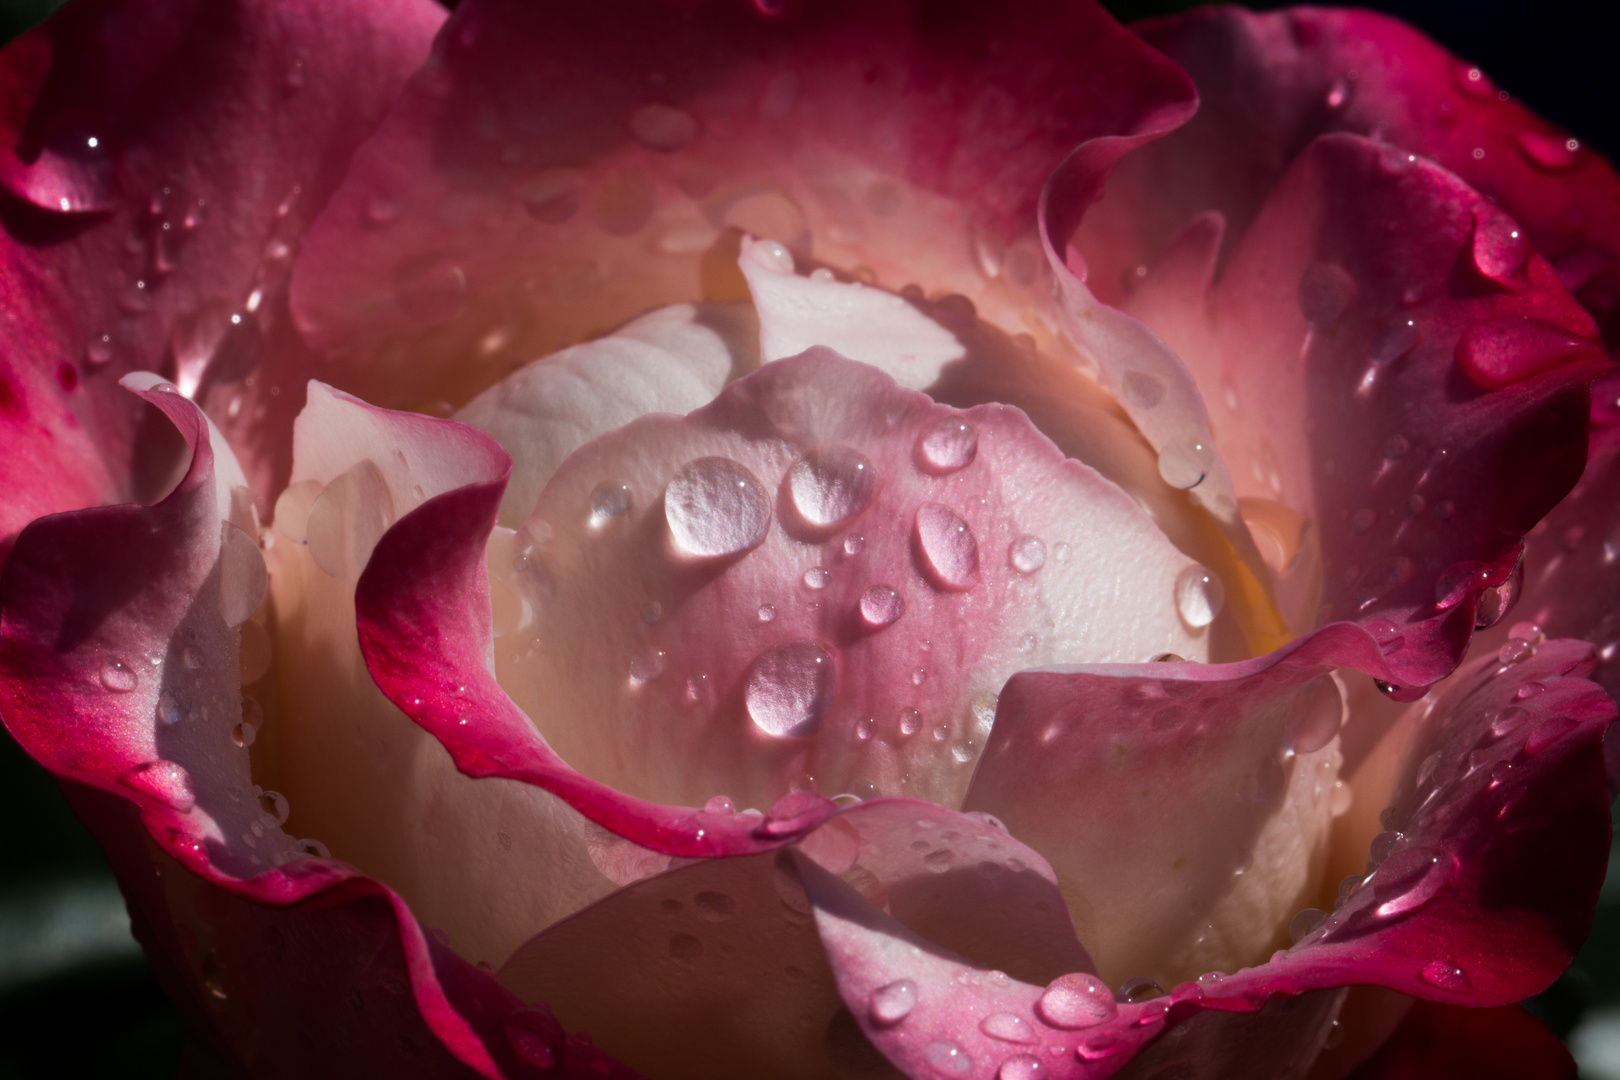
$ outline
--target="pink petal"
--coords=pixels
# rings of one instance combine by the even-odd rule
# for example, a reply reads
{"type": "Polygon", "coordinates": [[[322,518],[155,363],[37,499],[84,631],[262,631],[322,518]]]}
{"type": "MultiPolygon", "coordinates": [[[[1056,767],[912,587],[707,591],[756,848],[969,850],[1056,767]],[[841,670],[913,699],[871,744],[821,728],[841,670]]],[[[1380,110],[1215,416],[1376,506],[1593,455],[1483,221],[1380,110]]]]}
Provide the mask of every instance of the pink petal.
{"type": "MultiPolygon", "coordinates": [[[[285,476],[287,433],[313,359],[283,316],[289,262],[308,222],[342,176],[348,157],[423,59],[443,13],[428,0],[367,0],[359,4],[181,1],[155,11],[136,3],[101,0],[68,8],[0,51],[0,188],[4,188],[1,305],[26,326],[48,311],[51,328],[28,335],[34,423],[72,413],[119,477],[125,474],[149,423],[144,410],[115,385],[130,370],[161,370],[208,407],[238,443],[261,491],[270,491],[285,476]],[[39,396],[59,377],[52,401],[39,396]]],[[[78,506],[118,497],[89,486],[78,506]]]]}
{"type": "MultiPolygon", "coordinates": [[[[821,1076],[882,1064],[840,999],[815,923],[797,863],[785,853],[694,862],[632,885],[527,942],[500,971],[500,982],[526,1000],[556,1000],[563,1022],[588,1028],[604,1048],[651,1073],[677,1071],[708,1076],[821,1076]]],[[[1043,977],[1089,968],[1089,959],[1074,938],[1049,868],[1041,858],[988,821],[907,800],[882,800],[852,808],[809,835],[800,847],[809,859],[888,907],[905,923],[1014,976],[1043,977]]],[[[1000,971],[988,978],[1012,984],[1000,971]]]]}
{"type": "MultiPolygon", "coordinates": [[[[1497,254],[1480,237],[1514,235],[1517,225],[1441,169],[1393,149],[1347,135],[1332,135],[1313,142],[1278,179],[1263,205],[1250,212],[1216,284],[1204,295],[1202,272],[1222,235],[1207,216],[1190,224],[1160,265],[1190,291],[1178,298],[1149,271],[1141,311],[1187,360],[1214,412],[1221,449],[1231,460],[1239,496],[1280,503],[1311,520],[1321,543],[1321,612],[1300,611],[1307,627],[1330,618],[1353,618],[1369,626],[1400,628],[1406,648],[1389,660],[1399,684],[1425,686],[1452,669],[1468,640],[1477,593],[1503,583],[1517,556],[1513,544],[1552,504],[1576,474],[1586,386],[1603,356],[1586,314],[1563,292],[1546,263],[1525,248],[1515,264],[1524,281],[1508,289],[1492,278],[1497,254]],[[1391,229],[1366,229],[1365,222],[1390,222],[1391,229]]],[[[1150,204],[1098,209],[1086,221],[1117,222],[1121,213],[1146,228],[1160,212],[1151,184],[1140,197],[1150,204]]],[[[1151,146],[1122,165],[1109,190],[1128,192],[1161,151],[1151,146]]],[[[1081,229],[1091,263],[1120,252],[1117,240],[1081,229]]]]}
{"type": "Polygon", "coordinates": [[[1044,275],[1032,225],[1039,187],[1064,153],[1089,136],[1158,130],[1192,104],[1187,80],[1089,3],[987,8],[935,17],[898,3],[866,4],[837,12],[765,14],[746,5],[710,3],[679,11],[638,0],[561,11],[491,0],[459,8],[440,40],[435,64],[413,86],[357,164],[302,256],[295,291],[300,323],[321,350],[373,356],[390,348],[412,372],[434,370],[445,397],[464,399],[490,376],[449,367],[452,358],[472,355],[491,328],[502,329],[492,357],[505,362],[553,352],[657,305],[745,295],[735,264],[738,231],[782,242],[797,254],[898,286],[910,281],[972,296],[981,309],[1016,327],[1044,275]]]}
{"type": "MultiPolygon", "coordinates": [[[[593,778],[642,797],[697,805],[721,793],[745,805],[769,806],[807,773],[822,793],[922,792],[943,803],[960,797],[1006,676],[1021,667],[1059,659],[1127,659],[1169,651],[1200,654],[1207,631],[1192,631],[1176,608],[1180,579],[1193,570],[1124,494],[1078,463],[1066,460],[1014,410],[988,405],[959,414],[899,388],[875,369],[814,349],[735,382],[711,405],[687,418],[647,417],[588,445],[569,459],[545,490],[515,571],[496,570],[533,618],[495,642],[495,673],[564,760],[593,778]]],[[[483,655],[486,629],[464,642],[432,641],[402,633],[417,596],[448,588],[438,568],[451,558],[424,548],[391,548],[385,537],[360,592],[363,648],[386,693],[420,721],[447,676],[424,668],[424,645],[450,659],[483,655]],[[383,573],[407,591],[393,596],[366,582],[383,573]]],[[[482,737],[471,701],[455,739],[482,737]]],[[[473,687],[482,663],[461,661],[454,685],[473,687]]]]}
{"type": "Polygon", "coordinates": [[[1538,1019],[1519,1004],[1482,1009],[1419,1001],[1387,1044],[1351,1076],[1351,1080],[1430,1080],[1437,1075],[1458,1074],[1481,1080],[1575,1080],[1576,1066],[1564,1044],[1538,1019]]]}
{"type": "Polygon", "coordinates": [[[1217,205],[1238,231],[1244,230],[1293,153],[1313,135],[1336,131],[1370,135],[1439,162],[1527,226],[1530,240],[1598,321],[1612,344],[1620,277],[1620,182],[1608,162],[1497,89],[1480,69],[1452,56],[1409,26],[1376,12],[1301,8],[1259,15],[1234,8],[1211,9],[1137,26],[1149,42],[1186,67],[1197,83],[1203,105],[1197,119],[1156,153],[1177,167],[1161,173],[1175,181],[1139,189],[1156,207],[1141,220],[1142,262],[1193,212],[1217,205]]]}

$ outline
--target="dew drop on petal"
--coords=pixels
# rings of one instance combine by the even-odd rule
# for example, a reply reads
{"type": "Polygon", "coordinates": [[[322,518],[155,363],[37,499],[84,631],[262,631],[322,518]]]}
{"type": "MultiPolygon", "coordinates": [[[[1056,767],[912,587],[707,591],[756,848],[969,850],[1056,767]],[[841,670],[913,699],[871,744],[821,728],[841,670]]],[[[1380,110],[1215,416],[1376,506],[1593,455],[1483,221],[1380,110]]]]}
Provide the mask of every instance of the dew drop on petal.
{"type": "Polygon", "coordinates": [[[106,663],[102,668],[99,676],[101,684],[108,690],[117,693],[126,693],[134,690],[138,682],[138,674],[122,661],[113,660],[106,663]]]}
{"type": "Polygon", "coordinates": [[[978,544],[969,525],[949,508],[936,503],[924,503],[916,512],[914,531],[924,573],[936,586],[949,591],[967,591],[977,582],[979,575],[978,544]]]}
{"type": "Polygon", "coordinates": [[[958,1077],[966,1076],[972,1072],[974,1065],[971,1057],[957,1044],[949,1040],[941,1040],[932,1041],[924,1048],[923,1057],[940,1075],[958,1077]]]}
{"type": "Polygon", "coordinates": [[[1471,980],[1461,967],[1449,960],[1437,959],[1428,963],[1419,973],[1419,978],[1424,982],[1442,989],[1459,992],[1471,989],[1471,980]]]}
{"type": "Polygon", "coordinates": [[[1395,851],[1382,861],[1371,883],[1378,905],[1374,913],[1381,918],[1389,918],[1410,913],[1427,904],[1451,879],[1455,866],[1454,860],[1437,849],[1424,846],[1414,846],[1395,851]]]}
{"type": "Polygon", "coordinates": [[[1036,1011],[1042,1020],[1054,1027],[1069,1030],[1084,1028],[1105,1022],[1117,1013],[1117,1004],[1111,991],[1100,979],[1085,973],[1072,973],[1058,978],[1048,985],[1036,1003],[1036,1011]]]}
{"type": "Polygon", "coordinates": [[[757,611],[757,617],[760,622],[769,622],[774,620],[777,614],[776,609],[772,604],[761,604],[757,611]]]}
{"type": "Polygon", "coordinates": [[[873,991],[869,1003],[869,1016],[874,1023],[881,1025],[893,1025],[905,1019],[916,1006],[918,994],[916,984],[910,979],[901,979],[889,983],[873,991]]]}
{"type": "Polygon", "coordinates": [[[917,448],[918,463],[924,470],[935,475],[944,475],[960,470],[973,462],[977,453],[979,433],[974,424],[959,416],[947,416],[933,424],[920,437],[917,448]]]}
{"type": "Polygon", "coordinates": [[[1172,487],[1183,490],[1195,488],[1201,483],[1213,465],[1214,455],[1208,446],[1200,441],[1193,443],[1167,446],[1159,450],[1158,467],[1161,478],[1172,487]]]}
{"type": "Polygon", "coordinates": [[[285,796],[278,792],[267,789],[260,794],[258,801],[261,811],[273,820],[275,825],[279,826],[285,823],[290,813],[290,805],[285,796]]]}
{"type": "Polygon", "coordinates": [[[718,816],[729,815],[736,812],[736,807],[732,799],[723,795],[716,795],[707,800],[703,808],[706,813],[718,816]]]}
{"type": "Polygon", "coordinates": [[[173,726],[185,718],[185,712],[172,695],[166,693],[159,696],[157,711],[158,717],[165,726],[173,726]]]}
{"type": "Polygon", "coordinates": [[[860,616],[866,625],[873,628],[887,627],[897,621],[904,614],[904,600],[896,590],[887,584],[876,584],[869,587],[862,593],[859,603],[860,616]]]}
{"type": "Polygon", "coordinates": [[[1032,1024],[1014,1013],[1002,1012],[988,1015],[980,1021],[979,1028],[984,1034],[1001,1041],[1025,1045],[1035,1044],[1038,1040],[1032,1024]]]}
{"type": "Polygon", "coordinates": [[[920,711],[914,708],[909,708],[902,711],[899,718],[898,725],[901,735],[906,736],[914,735],[921,729],[922,721],[920,711]]]}
{"type": "Polygon", "coordinates": [[[234,744],[239,747],[246,748],[251,746],[257,737],[257,730],[250,724],[244,722],[234,725],[231,731],[231,737],[234,744]]]}
{"type": "Polygon", "coordinates": [[[1296,914],[1290,924],[1290,939],[1293,944],[1297,944],[1307,937],[1324,923],[1328,916],[1327,912],[1314,908],[1306,908],[1296,914]]]}
{"type": "Polygon", "coordinates": [[[737,462],[721,457],[704,457],[687,463],[673,476],[665,492],[665,515],[676,546],[686,554],[701,558],[731,557],[749,550],[765,539],[771,516],[769,498],[753,473],[737,462]]]}
{"type": "Polygon", "coordinates": [[[846,537],[843,542],[843,549],[846,555],[851,556],[857,555],[864,549],[865,543],[865,538],[857,534],[853,534],[846,537]]]}
{"type": "Polygon", "coordinates": [[[1021,1054],[1005,1060],[1001,1065],[997,1073],[997,1080],[1045,1080],[1048,1067],[1032,1054],[1021,1054]]]}
{"type": "Polygon", "coordinates": [[[878,485],[877,469],[862,455],[848,447],[832,446],[814,450],[802,457],[789,469],[786,482],[791,503],[804,522],[819,529],[832,529],[847,523],[867,507],[878,485]]]}
{"type": "Polygon", "coordinates": [[[805,572],[802,579],[805,586],[813,590],[820,590],[825,588],[830,581],[831,575],[829,571],[821,567],[813,567],[805,572]]]}
{"type": "Polygon", "coordinates": [[[1032,574],[1038,571],[1044,566],[1046,559],[1046,549],[1044,544],[1039,538],[1029,534],[1023,534],[1014,539],[1009,546],[1009,563],[1015,570],[1025,574],[1032,574]]]}
{"type": "Polygon", "coordinates": [[[1218,616],[1224,605],[1224,588],[1219,578],[1202,566],[1194,565],[1186,568],[1178,574],[1174,588],[1174,598],[1177,609],[1183,621],[1193,629],[1205,628],[1218,616]]]}
{"type": "Polygon", "coordinates": [[[749,669],[745,684],[745,706],[752,721],[765,734],[780,738],[812,735],[832,705],[837,691],[837,664],[830,652],[812,640],[797,640],[778,645],[759,655],[749,669]]]}
{"type": "Polygon", "coordinates": [[[624,481],[606,480],[595,486],[590,495],[591,523],[598,526],[610,519],[622,516],[630,510],[632,505],[632,498],[629,486],[624,481]]]}
{"type": "Polygon", "coordinates": [[[192,782],[188,772],[183,766],[169,760],[157,760],[140,765],[128,770],[119,777],[121,783],[132,789],[154,797],[171,809],[179,813],[187,813],[196,805],[196,798],[192,782]]]}
{"type": "Polygon", "coordinates": [[[1517,138],[1517,144],[1522,156],[1532,164],[1545,171],[1552,172],[1567,172],[1581,162],[1581,146],[1578,140],[1566,136],[1537,132],[1523,132],[1517,138]]]}

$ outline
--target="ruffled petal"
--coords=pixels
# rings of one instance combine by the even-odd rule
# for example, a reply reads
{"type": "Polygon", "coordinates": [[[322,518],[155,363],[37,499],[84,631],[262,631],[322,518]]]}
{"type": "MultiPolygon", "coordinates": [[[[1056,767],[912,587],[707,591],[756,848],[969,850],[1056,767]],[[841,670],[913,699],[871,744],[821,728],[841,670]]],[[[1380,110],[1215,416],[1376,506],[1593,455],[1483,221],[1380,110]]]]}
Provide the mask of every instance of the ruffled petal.
{"type": "Polygon", "coordinates": [[[1615,321],[1620,288],[1620,180],[1608,162],[1497,89],[1479,68],[1455,57],[1411,27],[1378,12],[1301,7],[1263,15],[1228,6],[1137,24],[1144,38],[1187,69],[1198,85],[1202,106],[1195,121],[1154,151],[1168,168],[1148,169],[1131,179],[1154,181],[1134,189],[1143,206],[1136,262],[1109,267],[1116,273],[1147,263],[1182,223],[1198,211],[1218,207],[1237,231],[1245,229],[1292,156],[1314,136],[1336,131],[1368,135],[1436,161],[1525,224],[1530,240],[1597,320],[1612,347],[1620,330],[1615,321]]]}
{"type": "Polygon", "coordinates": [[[48,311],[49,330],[27,335],[30,376],[35,420],[76,417],[120,487],[109,492],[90,485],[78,506],[142,493],[124,484],[145,440],[165,437],[166,427],[116,387],[118,376],[133,370],[159,370],[206,406],[237,444],[262,496],[281,486],[287,466],[287,434],[314,359],[284,317],[290,260],[308,223],[342,176],[350,153],[375,126],[409,75],[423,60],[444,13],[428,0],[369,0],[355,4],[184,1],[155,9],[121,0],[75,3],[0,51],[0,257],[5,266],[0,309],[24,327],[48,311]]]}
{"type": "MultiPolygon", "coordinates": [[[[1048,303],[1034,214],[1041,183],[1070,148],[1088,137],[1158,131],[1192,110],[1187,78],[1089,3],[920,10],[898,2],[762,11],[755,6],[707,2],[678,9],[637,0],[559,10],[497,0],[459,7],[427,68],[357,163],[300,260],[294,287],[300,324],[323,352],[382,358],[387,371],[437,372],[436,394],[461,401],[501,374],[504,365],[556,351],[658,305],[746,295],[735,261],[741,232],[770,239],[849,276],[967,295],[988,318],[1053,337],[1034,309],[1048,303]],[[461,364],[470,354],[490,357],[488,368],[461,364]]],[[[392,405],[398,389],[383,378],[367,396],[392,405]]]]}

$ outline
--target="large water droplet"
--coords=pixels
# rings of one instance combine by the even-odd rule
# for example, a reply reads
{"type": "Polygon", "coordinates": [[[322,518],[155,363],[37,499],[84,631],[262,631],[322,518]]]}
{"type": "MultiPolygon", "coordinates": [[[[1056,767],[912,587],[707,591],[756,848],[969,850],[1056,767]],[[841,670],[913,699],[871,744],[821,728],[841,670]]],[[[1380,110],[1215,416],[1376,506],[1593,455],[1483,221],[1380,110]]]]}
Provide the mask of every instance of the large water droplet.
{"type": "Polygon", "coordinates": [[[873,992],[869,1002],[869,1016],[873,1022],[882,1025],[892,1025],[906,1018],[915,1007],[918,995],[915,983],[908,979],[901,979],[886,984],[873,992]]]}
{"type": "Polygon", "coordinates": [[[951,1041],[942,1039],[931,1042],[924,1049],[923,1055],[926,1061],[939,1073],[946,1076],[966,1076],[973,1071],[973,1061],[963,1048],[951,1041]]]}
{"type": "Polygon", "coordinates": [[[811,451],[791,466],[786,479],[791,503],[804,522],[818,529],[829,530],[845,524],[866,508],[878,484],[877,471],[864,456],[847,447],[833,446],[811,451]]]}
{"type": "Polygon", "coordinates": [[[1095,976],[1084,973],[1072,973],[1060,977],[1048,985],[1036,1003],[1036,1011],[1044,1021],[1054,1027],[1071,1030],[1089,1027],[1105,1022],[1117,1013],[1117,1003],[1108,986],[1095,976]]]}
{"type": "Polygon", "coordinates": [[[1032,574],[1038,571],[1044,566],[1046,559],[1046,546],[1038,537],[1028,534],[1023,534],[1014,539],[1009,546],[1009,564],[1020,573],[1032,574]]]}
{"type": "Polygon", "coordinates": [[[105,663],[99,674],[100,683],[108,690],[117,693],[126,693],[135,689],[138,683],[138,675],[134,669],[118,659],[105,663]]]}
{"type": "Polygon", "coordinates": [[[632,505],[632,495],[628,484],[614,480],[605,480],[595,486],[590,493],[591,525],[600,526],[608,520],[628,513],[632,505]]]}
{"type": "Polygon", "coordinates": [[[1459,992],[1471,989],[1471,980],[1463,969],[1453,962],[1441,959],[1437,959],[1430,962],[1420,971],[1419,976],[1422,981],[1439,988],[1459,992]]]}
{"type": "Polygon", "coordinates": [[[831,572],[822,567],[813,567],[805,572],[802,579],[806,587],[815,590],[824,589],[829,583],[831,579],[831,572]]]}
{"type": "Polygon", "coordinates": [[[687,463],[673,476],[665,492],[665,515],[676,546],[688,555],[703,558],[718,558],[738,555],[755,547],[765,539],[771,517],[769,499],[757,478],[745,466],[724,457],[703,457],[687,463]]]}
{"type": "Polygon", "coordinates": [[[1167,446],[1160,449],[1158,459],[1158,469],[1162,479],[1172,487],[1184,490],[1195,488],[1200,484],[1213,466],[1214,458],[1213,450],[1201,442],[1167,446]]]}
{"type": "Polygon", "coordinates": [[[873,628],[887,627],[897,621],[904,613],[904,600],[895,589],[885,584],[876,584],[869,587],[863,592],[859,602],[860,616],[866,625],[873,628]]]}
{"type": "Polygon", "coordinates": [[[935,475],[944,475],[960,470],[973,462],[977,453],[979,433],[974,424],[959,416],[947,416],[934,423],[920,437],[917,447],[917,459],[920,467],[935,475]]]}
{"type": "Polygon", "coordinates": [[[16,160],[0,165],[0,175],[6,188],[21,199],[49,212],[69,214],[102,212],[112,209],[115,183],[115,160],[106,133],[98,127],[69,120],[50,124],[37,146],[18,146],[16,160]]]}
{"type": "Polygon", "coordinates": [[[343,579],[356,578],[365,566],[377,542],[395,519],[395,509],[390,491],[379,467],[366,458],[329,483],[311,507],[305,531],[310,554],[321,569],[332,577],[343,579]]]}
{"type": "Polygon", "coordinates": [[[977,582],[979,575],[977,542],[969,525],[949,508],[936,503],[925,503],[917,509],[914,533],[925,575],[938,587],[951,591],[967,591],[977,582]]]}
{"type": "Polygon", "coordinates": [[[803,737],[814,733],[836,697],[838,675],[836,661],[829,651],[813,641],[799,639],[776,646],[758,656],[748,671],[745,688],[745,704],[750,717],[760,730],[773,737],[803,737]]]}
{"type": "Polygon", "coordinates": [[[131,768],[120,776],[120,782],[134,790],[150,795],[178,813],[187,813],[196,805],[196,798],[191,779],[186,769],[177,763],[166,760],[157,760],[131,768]]]}
{"type": "Polygon", "coordinates": [[[999,1040],[1017,1044],[1028,1045],[1036,1043],[1038,1039],[1033,1027],[1028,1021],[1013,1013],[1002,1012],[989,1015],[980,1021],[979,1028],[984,1034],[999,1040]]]}
{"type": "Polygon", "coordinates": [[[1427,904],[1451,879],[1455,865],[1451,857],[1434,848],[1423,846],[1413,846],[1396,851],[1381,863],[1372,881],[1375,900],[1380,901],[1374,913],[1382,919],[1410,913],[1427,904]]]}
{"type": "Polygon", "coordinates": [[[1224,587],[1218,577],[1203,567],[1195,565],[1186,568],[1179,573],[1174,586],[1174,600],[1181,618],[1190,628],[1197,629],[1208,626],[1224,607],[1224,587]]]}
{"type": "Polygon", "coordinates": [[[159,696],[157,708],[158,719],[166,726],[172,726],[182,721],[186,714],[184,710],[172,695],[166,693],[159,696]]]}
{"type": "Polygon", "coordinates": [[[696,118],[684,110],[659,103],[653,103],[638,108],[630,114],[628,125],[632,136],[645,147],[660,152],[675,152],[691,144],[697,137],[699,128],[696,118]]]}
{"type": "Polygon", "coordinates": [[[671,936],[668,943],[668,954],[677,964],[683,966],[692,966],[703,954],[703,945],[700,939],[688,933],[676,933],[671,936]]]}

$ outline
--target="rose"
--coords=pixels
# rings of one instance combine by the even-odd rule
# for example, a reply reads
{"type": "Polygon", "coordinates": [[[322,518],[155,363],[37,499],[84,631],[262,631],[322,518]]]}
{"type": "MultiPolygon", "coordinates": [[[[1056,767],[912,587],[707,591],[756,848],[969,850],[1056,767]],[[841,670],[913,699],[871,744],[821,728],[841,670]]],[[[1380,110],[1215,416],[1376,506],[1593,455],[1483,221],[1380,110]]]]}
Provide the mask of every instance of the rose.
{"type": "MultiPolygon", "coordinates": [[[[255,1072],[624,1069],[523,1000],[655,1075],[667,1070],[863,1072],[874,1048],[913,1075],[1212,1074],[1315,1055],[1337,1014],[1347,1036],[1321,1066],[1341,1073],[1399,1018],[1393,999],[1358,996],[1346,984],[1381,985],[1433,1001],[1495,1005],[1544,986],[1580,938],[1601,870],[1605,795],[1598,743],[1613,705],[1583,677],[1603,654],[1524,624],[1392,724],[1351,675],[1352,722],[1341,735],[1337,668],[1375,675],[1405,698],[1447,674],[1514,591],[1515,542],[1570,486],[1580,464],[1593,326],[1552,275],[1608,322],[1612,175],[1408,31],[1366,15],[1186,18],[1144,32],[1197,78],[1202,114],[1184,75],[1092,11],[544,13],[470,4],[444,30],[434,59],[348,164],[415,63],[436,20],[424,10],[207,9],[132,24],[118,4],[74,8],[7,52],[8,461],[21,522],[49,510],[157,496],[169,477],[160,421],[130,409],[108,372],[159,366],[218,419],[247,470],[183,398],[149,376],[128,383],[167,416],[187,447],[183,479],[151,508],[108,507],[38,521],[17,537],[0,581],[7,727],[66,784],[119,869],[138,930],[199,1034],[255,1072]],[[506,455],[469,429],[371,407],[311,384],[315,348],[337,379],[385,404],[467,398],[513,364],[677,300],[754,297],[766,359],[832,343],[965,415],[832,355],[787,359],[748,376],[685,422],[636,415],[691,410],[752,360],[721,305],[660,316],[517,378],[467,415],[502,434],[517,463],[515,525],[540,498],[531,526],[494,534],[506,455]],[[786,793],[803,748],[825,746],[832,774],[855,786],[843,746],[928,745],[903,709],[868,729],[856,704],[903,689],[921,671],[916,698],[949,717],[939,752],[901,794],[923,794],[973,811],[786,793]],[[768,635],[735,629],[757,604],[726,594],[741,575],[867,621],[842,628],[780,609],[768,635]],[[1303,940],[1262,965],[1164,996],[1096,994],[1088,970],[1172,981],[1260,959],[1293,921],[1303,940]],[[1184,624],[1168,603],[1192,552],[1226,582],[1227,614],[1184,624]],[[606,694],[635,682],[666,711],[693,687],[705,754],[606,694]],[[1381,866],[1324,924],[1306,909],[1368,846],[1381,866]],[[1138,666],[1132,633],[1163,632],[1196,660],[1253,657],[1233,666],[1138,666]],[[882,478],[870,492],[846,454],[807,461],[803,505],[789,476],[798,444],[849,446],[882,478]],[[514,630],[542,629],[543,691],[513,679],[514,630]],[[847,589],[848,566],[891,570],[906,609],[847,589]],[[1116,605],[1087,591],[1081,568],[1134,567],[1116,605]],[[704,518],[706,479],[745,483],[722,524],[704,518]],[[1133,420],[1064,366],[1066,333],[1133,420]],[[265,574],[249,498],[278,492],[265,574]],[[851,291],[856,270],[890,287],[921,278],[933,300],[851,291]],[[789,248],[842,271],[843,283],[788,276],[789,248]],[[1064,462],[1037,430],[1145,502],[1160,531],[1092,469],[1064,462]],[[895,647],[896,631],[926,624],[929,663],[895,647]],[[299,852],[284,824],[373,876],[299,852]],[[537,439],[510,422],[513,410],[556,407],[537,439]],[[618,726],[609,739],[568,728],[566,709],[618,726]],[[1335,790],[1310,781],[1341,768],[1353,794],[1334,819],[1335,790]],[[685,788],[743,796],[770,810],[762,819],[685,788]],[[508,688],[564,750],[559,760],[507,698],[508,688]],[[170,62],[196,40],[230,65],[170,62]],[[1528,231],[1426,157],[1489,189],[1528,231]],[[1416,102],[1451,104],[1450,124],[1429,130],[1416,102]],[[1002,677],[1023,666],[1091,660],[1073,671],[1002,677]],[[1299,131],[1350,130],[1293,153],[1299,131]],[[511,956],[496,982],[467,962],[511,956]]],[[[1556,511],[1561,531],[1530,542],[1521,604],[1536,624],[1607,643],[1598,535],[1614,511],[1597,477],[1556,511]],[[1595,539],[1548,555],[1578,524],[1595,539]]],[[[1391,1052],[1463,1018],[1427,1011],[1391,1052]]],[[[1187,622],[1217,606],[1195,574],[1187,622]]]]}

